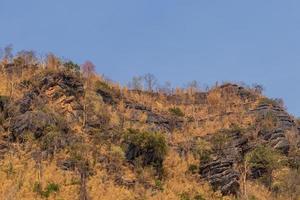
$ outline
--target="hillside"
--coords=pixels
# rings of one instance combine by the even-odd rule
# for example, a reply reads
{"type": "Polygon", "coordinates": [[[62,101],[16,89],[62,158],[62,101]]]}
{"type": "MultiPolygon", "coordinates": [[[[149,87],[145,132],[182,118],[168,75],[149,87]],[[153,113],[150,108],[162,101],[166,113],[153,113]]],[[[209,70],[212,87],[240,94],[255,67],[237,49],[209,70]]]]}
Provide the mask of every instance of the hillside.
{"type": "Polygon", "coordinates": [[[176,89],[171,92],[134,90],[109,81],[94,73],[91,63],[86,64],[81,72],[79,66],[70,61],[64,61],[52,55],[43,60],[34,59],[24,52],[14,57],[2,59],[0,66],[0,199],[58,199],[62,200],[85,199],[170,199],[189,200],[232,199],[300,199],[300,125],[299,121],[288,113],[280,101],[265,97],[258,88],[252,88],[230,83],[215,86],[206,91],[201,91],[190,89],[176,89]]]}

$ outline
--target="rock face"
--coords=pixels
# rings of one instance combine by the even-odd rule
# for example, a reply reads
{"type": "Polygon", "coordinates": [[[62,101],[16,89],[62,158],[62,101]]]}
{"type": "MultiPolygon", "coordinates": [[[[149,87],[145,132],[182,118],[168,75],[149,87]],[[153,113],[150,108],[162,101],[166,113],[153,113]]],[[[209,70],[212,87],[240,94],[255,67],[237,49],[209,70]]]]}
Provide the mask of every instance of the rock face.
{"type": "MultiPolygon", "coordinates": [[[[247,138],[243,136],[239,130],[235,130],[231,131],[226,131],[219,133],[226,138],[223,145],[223,148],[217,152],[213,152],[216,158],[212,161],[200,166],[200,173],[201,177],[208,181],[212,186],[214,190],[219,190],[225,195],[231,194],[235,195],[239,193],[239,188],[240,190],[239,183],[240,175],[238,171],[234,169],[234,165],[240,163],[245,155],[250,149],[247,138]]],[[[214,134],[206,136],[204,139],[213,143],[214,138],[214,134]]]]}
{"type": "MultiPolygon", "coordinates": [[[[147,115],[146,123],[154,125],[155,127],[154,131],[169,131],[182,128],[184,122],[181,118],[173,116],[160,114],[155,112],[149,107],[142,104],[131,101],[125,101],[125,107],[128,109],[134,110],[135,112],[144,113],[147,115]]],[[[139,119],[135,117],[134,117],[130,120],[135,121],[139,121],[139,119]]]]}
{"type": "Polygon", "coordinates": [[[23,141],[25,140],[24,135],[29,132],[33,134],[34,138],[38,139],[38,138],[42,137],[45,133],[45,129],[50,126],[57,125],[57,123],[54,118],[45,113],[44,113],[40,111],[29,111],[25,113],[20,115],[19,115],[13,119],[12,119],[10,128],[11,130],[11,138],[14,142],[16,140],[23,141]]]}
{"type": "Polygon", "coordinates": [[[233,169],[233,164],[234,164],[233,160],[227,159],[219,159],[202,166],[200,166],[200,172],[201,176],[205,178],[212,186],[214,190],[219,190],[225,195],[232,194],[236,195],[238,193],[239,189],[239,178],[240,176],[238,172],[233,169]]]}
{"type": "Polygon", "coordinates": [[[106,90],[102,89],[98,89],[97,92],[97,94],[101,96],[102,98],[104,103],[113,105],[117,103],[117,102],[112,93],[106,90]]]}
{"type": "Polygon", "coordinates": [[[282,153],[287,155],[289,151],[290,147],[289,141],[288,140],[285,135],[285,133],[283,129],[275,129],[274,131],[264,132],[260,132],[259,135],[263,140],[267,142],[270,146],[279,151],[282,153]]]}
{"type": "Polygon", "coordinates": [[[33,99],[39,95],[39,92],[36,90],[32,90],[34,91],[31,91],[25,94],[23,98],[19,101],[19,106],[20,104],[19,109],[20,113],[24,113],[30,110],[32,102],[35,100],[33,99]]]}
{"type": "Polygon", "coordinates": [[[82,81],[77,77],[74,76],[74,74],[60,72],[58,73],[48,73],[44,76],[38,76],[33,78],[32,89],[26,92],[23,97],[18,101],[19,107],[19,111],[22,115],[28,111],[31,111],[33,107],[37,105],[46,104],[50,102],[56,106],[53,107],[57,108],[57,112],[64,115],[67,120],[70,121],[78,120],[79,116],[80,116],[82,111],[82,107],[80,103],[80,100],[83,95],[84,90],[82,81]]]}
{"type": "Polygon", "coordinates": [[[66,96],[73,96],[78,97],[82,96],[84,91],[83,84],[79,79],[73,75],[61,72],[60,73],[56,73],[52,74],[50,73],[44,77],[43,78],[40,82],[38,87],[45,91],[53,87],[58,86],[63,92],[66,96]]]}
{"type": "Polygon", "coordinates": [[[259,116],[263,117],[267,115],[272,115],[277,121],[277,126],[284,130],[290,129],[296,126],[296,124],[294,120],[291,117],[280,105],[274,104],[271,105],[266,103],[262,103],[264,104],[260,104],[257,108],[253,110],[259,116]]]}
{"type": "Polygon", "coordinates": [[[277,150],[286,155],[288,154],[290,147],[290,145],[286,134],[290,130],[296,129],[296,124],[292,117],[279,105],[275,104],[276,103],[270,104],[265,104],[267,103],[263,104],[260,104],[254,111],[258,116],[258,117],[263,119],[263,118],[267,116],[267,115],[272,116],[276,123],[276,127],[272,130],[263,130],[259,132],[259,137],[266,142],[272,147],[277,150]]]}
{"type": "Polygon", "coordinates": [[[244,136],[242,135],[240,131],[234,131],[232,132],[226,133],[227,135],[228,144],[225,147],[223,151],[226,156],[226,157],[231,159],[235,162],[240,162],[242,161],[244,156],[250,149],[251,148],[249,144],[248,143],[248,139],[244,136]]]}

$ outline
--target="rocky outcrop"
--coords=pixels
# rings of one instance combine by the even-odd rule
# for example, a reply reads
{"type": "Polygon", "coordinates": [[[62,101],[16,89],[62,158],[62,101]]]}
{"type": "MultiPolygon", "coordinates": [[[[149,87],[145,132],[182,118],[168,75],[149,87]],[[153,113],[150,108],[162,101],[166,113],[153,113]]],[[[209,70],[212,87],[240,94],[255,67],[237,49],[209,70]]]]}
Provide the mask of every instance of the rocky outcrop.
{"type": "Polygon", "coordinates": [[[231,159],[236,162],[240,162],[242,161],[244,156],[251,148],[251,147],[249,144],[248,140],[245,136],[244,137],[240,131],[234,131],[232,132],[226,133],[227,135],[228,144],[225,147],[223,151],[224,155],[226,155],[226,157],[231,159]]]}
{"type": "Polygon", "coordinates": [[[219,159],[209,163],[202,166],[200,166],[200,175],[211,184],[214,190],[219,190],[225,195],[232,194],[236,195],[238,193],[240,185],[239,184],[239,178],[240,176],[238,172],[233,169],[233,167],[234,161],[229,159],[223,159],[219,159]]]}
{"type": "Polygon", "coordinates": [[[18,103],[19,103],[19,109],[20,113],[24,113],[30,110],[31,108],[32,103],[34,100],[39,94],[38,90],[37,89],[33,89],[35,90],[29,92],[24,95],[22,99],[20,99],[18,103]]]}
{"type": "Polygon", "coordinates": [[[296,124],[292,117],[279,105],[274,103],[272,104],[263,103],[259,105],[253,110],[251,111],[258,115],[258,117],[262,118],[268,115],[272,115],[276,120],[277,124],[277,127],[280,128],[285,131],[286,130],[290,129],[296,126],[296,124]]]}
{"type": "Polygon", "coordinates": [[[221,85],[220,88],[222,92],[222,97],[230,95],[229,96],[229,98],[231,94],[238,96],[243,100],[248,100],[252,101],[256,99],[256,94],[250,90],[244,87],[237,84],[228,83],[221,85]]]}
{"type": "Polygon", "coordinates": [[[142,165],[146,166],[147,165],[163,166],[162,165],[163,159],[158,155],[156,154],[155,150],[151,148],[143,149],[136,145],[132,143],[131,142],[128,146],[125,156],[127,160],[131,162],[135,161],[138,157],[142,158],[142,165]]]}
{"type": "Polygon", "coordinates": [[[46,104],[49,102],[56,104],[57,112],[65,115],[69,119],[76,117],[77,119],[79,114],[82,109],[80,102],[80,98],[83,96],[84,90],[82,81],[72,73],[62,72],[55,73],[49,72],[42,76],[40,75],[33,77],[31,83],[31,90],[26,90],[22,98],[16,102],[19,106],[19,112],[22,114],[32,110],[32,108],[41,105],[46,104]]]}
{"type": "Polygon", "coordinates": [[[297,130],[297,125],[293,118],[288,114],[280,104],[273,100],[266,99],[267,102],[259,104],[256,109],[252,110],[257,116],[258,122],[262,120],[268,116],[270,117],[271,116],[276,126],[272,129],[268,130],[261,130],[258,135],[262,140],[275,149],[286,155],[288,154],[290,148],[290,144],[287,135],[288,132],[292,130],[297,130]]]}
{"type": "Polygon", "coordinates": [[[251,148],[249,144],[248,139],[242,134],[240,130],[223,130],[218,133],[207,135],[203,139],[213,144],[217,141],[223,141],[222,149],[215,149],[212,153],[211,157],[214,157],[213,161],[210,161],[203,164],[200,163],[200,173],[201,177],[208,181],[212,186],[214,190],[219,190],[225,195],[231,194],[236,195],[240,191],[239,183],[240,175],[238,171],[233,167],[242,161],[244,156],[251,148]],[[220,134],[221,139],[216,138],[216,134],[220,134]]]}
{"type": "MultiPolygon", "coordinates": [[[[16,140],[21,141],[21,142],[25,140],[25,133],[29,133],[33,134],[34,138],[37,139],[45,135],[45,130],[47,127],[54,126],[58,125],[58,122],[52,117],[48,114],[40,111],[27,111],[26,113],[22,114],[19,115],[12,119],[10,125],[9,129],[11,130],[11,140],[16,141],[16,140]]],[[[62,130],[67,131],[67,129],[65,126],[62,130]]]]}
{"type": "Polygon", "coordinates": [[[155,131],[171,131],[175,129],[179,129],[183,127],[184,122],[182,118],[174,116],[166,115],[154,112],[151,108],[151,107],[138,103],[131,101],[125,101],[125,108],[130,109],[135,111],[137,112],[133,112],[133,117],[129,120],[134,121],[139,121],[139,117],[138,113],[144,113],[147,115],[146,122],[147,124],[151,124],[155,126],[154,132],[155,131]]]}
{"type": "MultiPolygon", "coordinates": [[[[61,89],[61,93],[65,94],[67,96],[72,96],[79,97],[83,95],[84,91],[83,84],[81,80],[72,74],[60,72],[58,73],[50,73],[43,77],[39,82],[39,88],[43,91],[45,91],[56,86],[57,86],[61,89]]],[[[54,95],[53,97],[59,97],[54,95]]]]}
{"type": "Polygon", "coordinates": [[[117,102],[116,98],[114,96],[111,91],[106,90],[102,89],[99,89],[95,92],[97,92],[97,94],[101,96],[103,100],[104,103],[108,104],[115,105],[117,102]]]}
{"type": "Polygon", "coordinates": [[[283,129],[276,129],[272,131],[263,132],[265,131],[263,131],[259,132],[259,137],[263,139],[265,141],[272,147],[277,150],[287,155],[289,151],[290,147],[289,141],[288,140],[285,135],[285,133],[283,129]]]}

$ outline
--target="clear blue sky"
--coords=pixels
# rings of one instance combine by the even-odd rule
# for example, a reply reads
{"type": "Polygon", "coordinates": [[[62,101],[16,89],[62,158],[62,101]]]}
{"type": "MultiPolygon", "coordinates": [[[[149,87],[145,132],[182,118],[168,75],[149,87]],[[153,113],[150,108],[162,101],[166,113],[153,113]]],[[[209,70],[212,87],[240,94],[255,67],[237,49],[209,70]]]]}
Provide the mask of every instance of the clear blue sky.
{"type": "Polygon", "coordinates": [[[203,84],[211,84],[217,81],[242,81],[248,84],[259,83],[264,84],[267,96],[283,98],[289,111],[295,115],[300,116],[299,98],[300,66],[300,0],[253,0],[249,1],[233,0],[87,0],[0,0],[0,48],[8,44],[13,44],[16,51],[23,49],[32,49],[42,53],[52,52],[80,63],[86,60],[90,60],[96,64],[98,72],[124,84],[134,75],[139,75],[149,72],[155,74],[161,82],[169,80],[175,85],[182,86],[190,80],[196,80],[203,84]]]}

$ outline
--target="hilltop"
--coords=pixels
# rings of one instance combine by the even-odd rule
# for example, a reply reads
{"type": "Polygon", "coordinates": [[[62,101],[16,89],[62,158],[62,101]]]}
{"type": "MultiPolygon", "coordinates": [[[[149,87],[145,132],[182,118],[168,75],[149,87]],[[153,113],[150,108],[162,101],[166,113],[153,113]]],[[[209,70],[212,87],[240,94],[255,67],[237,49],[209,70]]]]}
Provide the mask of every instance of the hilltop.
{"type": "Polygon", "coordinates": [[[300,121],[287,112],[282,101],[268,98],[262,94],[260,87],[247,87],[232,83],[216,85],[204,92],[193,88],[166,90],[155,90],[150,84],[147,91],[137,87],[132,89],[105,79],[94,72],[92,63],[87,62],[82,67],[70,61],[64,61],[51,54],[43,60],[37,60],[31,52],[25,52],[2,59],[0,66],[0,199],[178,199],[183,200],[238,199],[299,199],[300,195],[300,121]]]}

